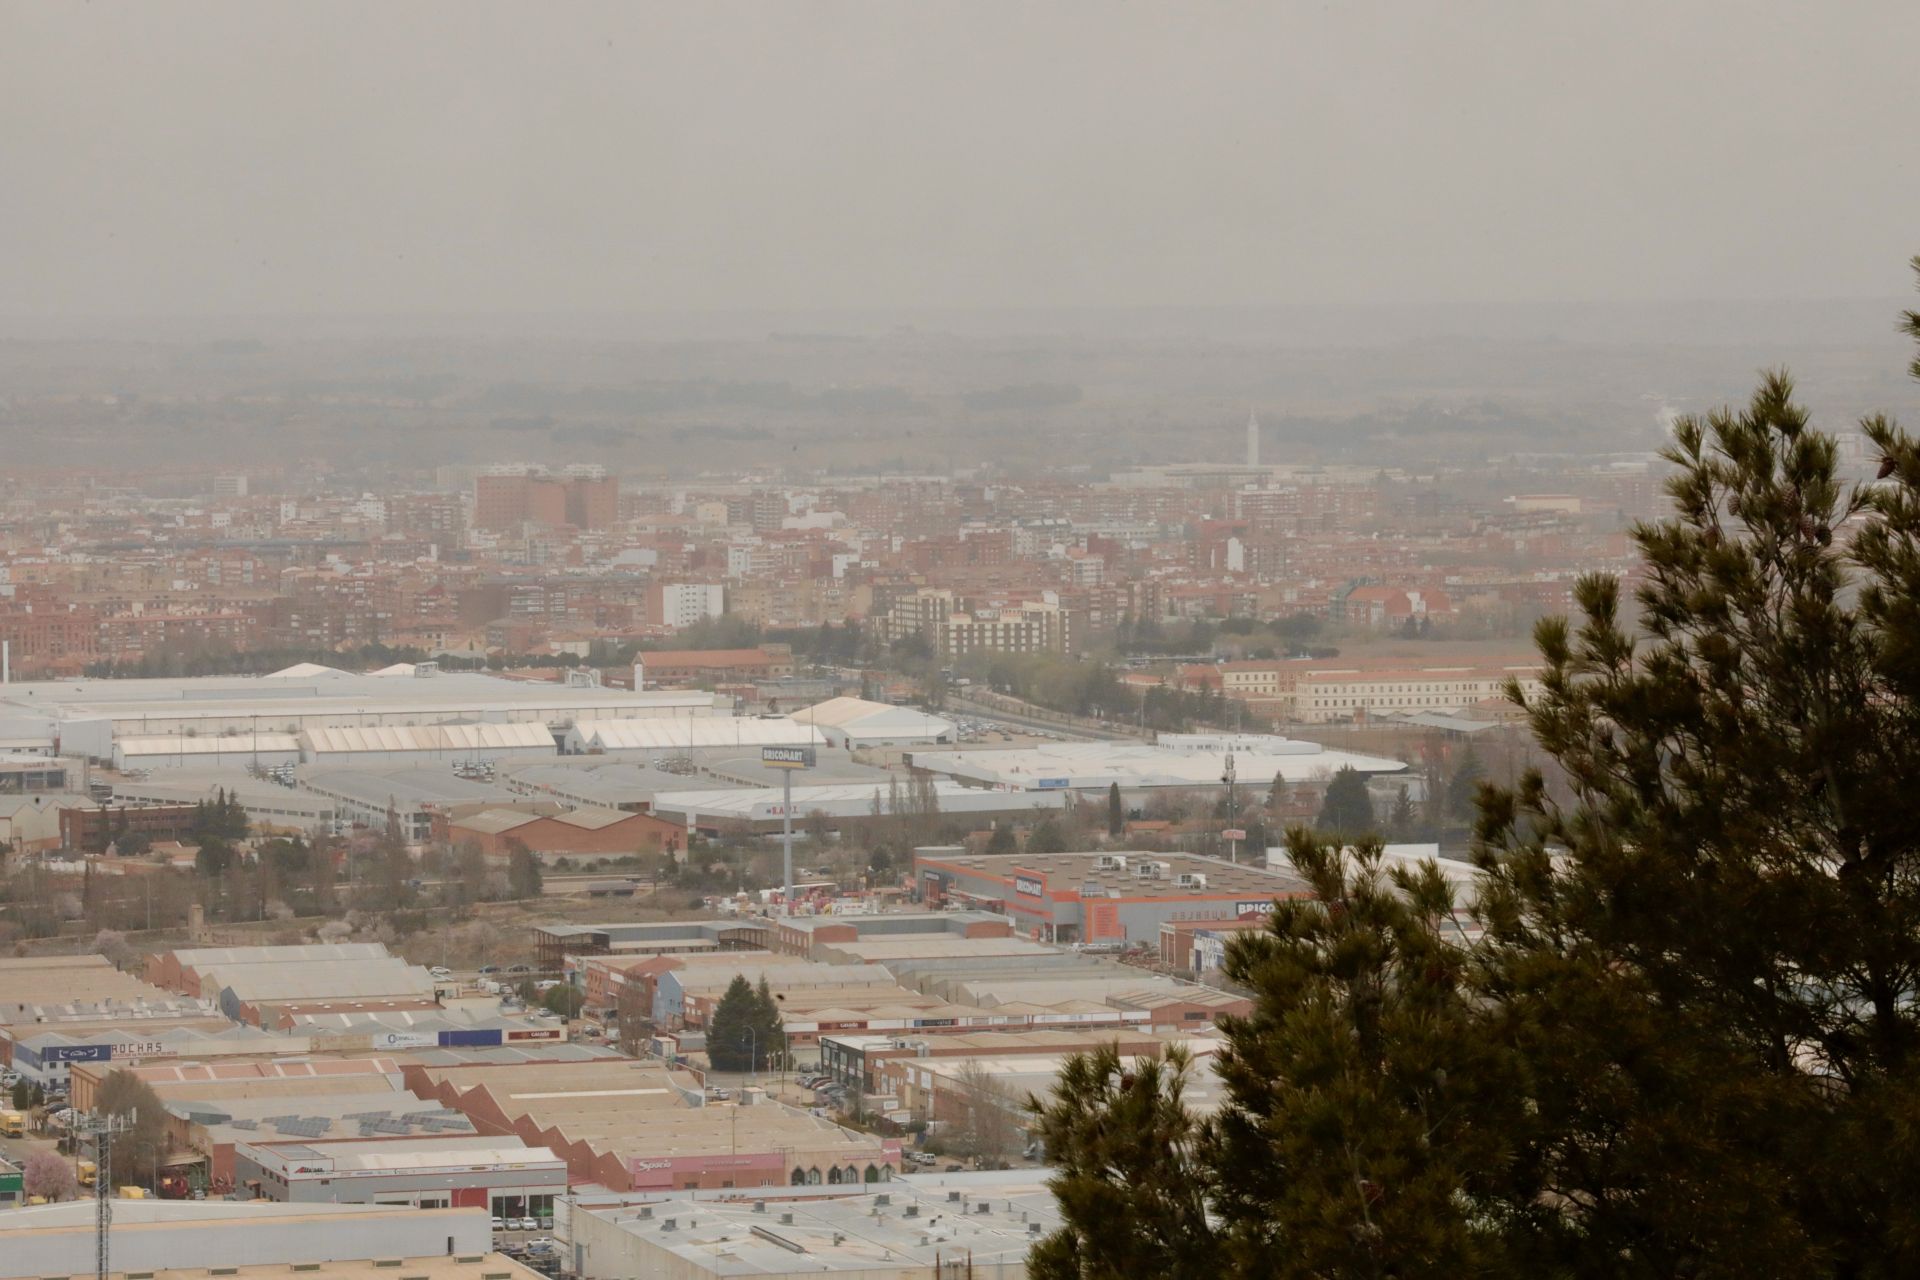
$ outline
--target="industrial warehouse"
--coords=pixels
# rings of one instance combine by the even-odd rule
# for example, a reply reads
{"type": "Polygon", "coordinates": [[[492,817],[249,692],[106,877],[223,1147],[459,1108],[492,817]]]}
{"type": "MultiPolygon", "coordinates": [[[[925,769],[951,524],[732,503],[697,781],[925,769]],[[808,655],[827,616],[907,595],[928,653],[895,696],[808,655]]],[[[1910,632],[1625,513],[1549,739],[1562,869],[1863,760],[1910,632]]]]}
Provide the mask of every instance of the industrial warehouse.
{"type": "Polygon", "coordinates": [[[1157,744],[1106,742],[1054,742],[1018,748],[915,750],[908,757],[913,766],[972,786],[1023,792],[1103,792],[1116,783],[1125,795],[1142,797],[1159,788],[1224,789],[1228,775],[1263,788],[1278,778],[1290,783],[1323,781],[1345,767],[1369,776],[1405,772],[1403,761],[1328,749],[1316,743],[1268,735],[1170,735],[1157,744]]]}
{"type": "MultiPolygon", "coordinates": [[[[726,714],[731,701],[698,691],[626,690],[602,687],[596,672],[573,672],[567,680],[524,681],[471,672],[447,672],[425,662],[361,675],[308,663],[266,676],[25,682],[0,685],[0,736],[15,750],[28,743],[47,753],[112,761],[122,740],[140,740],[142,753],[156,759],[207,754],[167,739],[232,739],[218,755],[250,758],[255,750],[287,752],[289,740],[309,730],[407,728],[425,726],[532,725],[561,731],[580,721],[660,717],[700,718],[726,714]]],[[[388,752],[396,749],[380,741],[322,738],[329,750],[388,752]]],[[[397,749],[454,752],[459,747],[431,738],[402,741],[397,749]]]]}
{"type": "Polygon", "coordinates": [[[1275,899],[1309,896],[1309,886],[1296,876],[1259,866],[1179,854],[1127,852],[976,856],[963,848],[921,848],[914,851],[915,884],[930,906],[944,903],[1005,913],[1025,932],[1051,942],[1157,946],[1161,925],[1180,920],[1233,919],[1270,913],[1275,899]]]}

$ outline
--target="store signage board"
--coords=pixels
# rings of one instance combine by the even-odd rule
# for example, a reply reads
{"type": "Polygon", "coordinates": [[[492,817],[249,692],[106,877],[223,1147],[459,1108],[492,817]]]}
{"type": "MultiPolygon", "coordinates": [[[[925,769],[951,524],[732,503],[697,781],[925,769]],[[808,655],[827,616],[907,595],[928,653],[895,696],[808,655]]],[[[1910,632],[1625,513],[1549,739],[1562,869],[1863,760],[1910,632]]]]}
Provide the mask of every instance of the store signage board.
{"type": "Polygon", "coordinates": [[[790,769],[809,769],[815,766],[815,750],[811,747],[787,747],[769,746],[762,748],[762,763],[768,767],[790,769]]]}

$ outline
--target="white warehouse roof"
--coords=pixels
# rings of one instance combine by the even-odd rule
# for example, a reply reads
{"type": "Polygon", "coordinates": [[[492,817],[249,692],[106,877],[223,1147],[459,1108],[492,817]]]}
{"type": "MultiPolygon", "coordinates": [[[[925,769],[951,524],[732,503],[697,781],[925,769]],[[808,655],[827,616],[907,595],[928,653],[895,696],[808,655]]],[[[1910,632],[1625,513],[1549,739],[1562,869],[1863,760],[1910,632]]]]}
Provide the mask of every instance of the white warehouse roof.
{"type": "MultiPolygon", "coordinates": [[[[782,788],[738,788],[657,793],[654,798],[654,810],[705,818],[764,821],[781,817],[782,788]]],[[[890,787],[865,782],[792,787],[792,805],[796,819],[817,810],[832,818],[854,818],[871,816],[876,799],[882,812],[888,812],[890,787]]],[[[1038,792],[1017,794],[966,786],[943,779],[932,783],[941,813],[1005,812],[1017,809],[1064,809],[1065,793],[1038,792]]]]}
{"type": "Polygon", "coordinates": [[[1132,787],[1220,785],[1228,753],[1233,755],[1237,780],[1244,786],[1263,786],[1278,776],[1290,783],[1322,779],[1347,766],[1365,775],[1404,772],[1404,762],[1290,742],[1287,750],[1277,753],[1163,748],[1144,744],[1092,742],[1088,743],[1053,743],[1021,748],[913,752],[912,765],[984,786],[1020,791],[1106,789],[1111,783],[1132,787]]]}
{"type": "Polygon", "coordinates": [[[825,739],[818,730],[785,717],[712,717],[704,718],[587,720],[577,723],[568,740],[587,750],[618,751],[662,751],[763,746],[791,746],[824,745],[825,739]]]}
{"type": "Polygon", "coordinates": [[[853,697],[836,697],[793,713],[796,721],[836,730],[852,741],[912,739],[922,741],[951,740],[955,730],[952,722],[926,711],[853,697]]]}

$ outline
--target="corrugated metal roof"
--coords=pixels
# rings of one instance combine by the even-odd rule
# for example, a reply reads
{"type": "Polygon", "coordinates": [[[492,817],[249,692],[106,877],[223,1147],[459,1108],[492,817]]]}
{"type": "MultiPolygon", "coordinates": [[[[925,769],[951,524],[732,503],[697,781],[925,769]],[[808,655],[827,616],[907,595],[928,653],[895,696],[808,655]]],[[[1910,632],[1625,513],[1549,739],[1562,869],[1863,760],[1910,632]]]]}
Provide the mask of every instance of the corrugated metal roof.
{"type": "Polygon", "coordinates": [[[497,835],[517,828],[537,820],[540,815],[507,809],[490,809],[455,820],[450,826],[461,831],[468,831],[491,835],[497,835]]]}
{"type": "Polygon", "coordinates": [[[574,810],[553,816],[554,821],[585,830],[599,830],[625,821],[638,815],[615,809],[593,807],[574,810]]]}

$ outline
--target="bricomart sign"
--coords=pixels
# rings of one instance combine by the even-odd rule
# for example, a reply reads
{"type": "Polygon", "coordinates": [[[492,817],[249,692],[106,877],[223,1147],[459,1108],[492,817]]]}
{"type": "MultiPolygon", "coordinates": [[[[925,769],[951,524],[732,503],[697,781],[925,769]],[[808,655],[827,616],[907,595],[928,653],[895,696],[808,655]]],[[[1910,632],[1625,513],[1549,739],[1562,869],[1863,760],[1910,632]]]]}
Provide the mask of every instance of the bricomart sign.
{"type": "Polygon", "coordinates": [[[768,746],[762,748],[762,764],[770,767],[792,769],[807,769],[815,766],[815,752],[813,747],[790,747],[768,746]]]}
{"type": "Polygon", "coordinates": [[[1044,896],[1045,888],[1043,879],[1027,873],[1016,872],[1014,876],[1014,887],[1017,893],[1028,896],[1037,897],[1044,896]]]}

